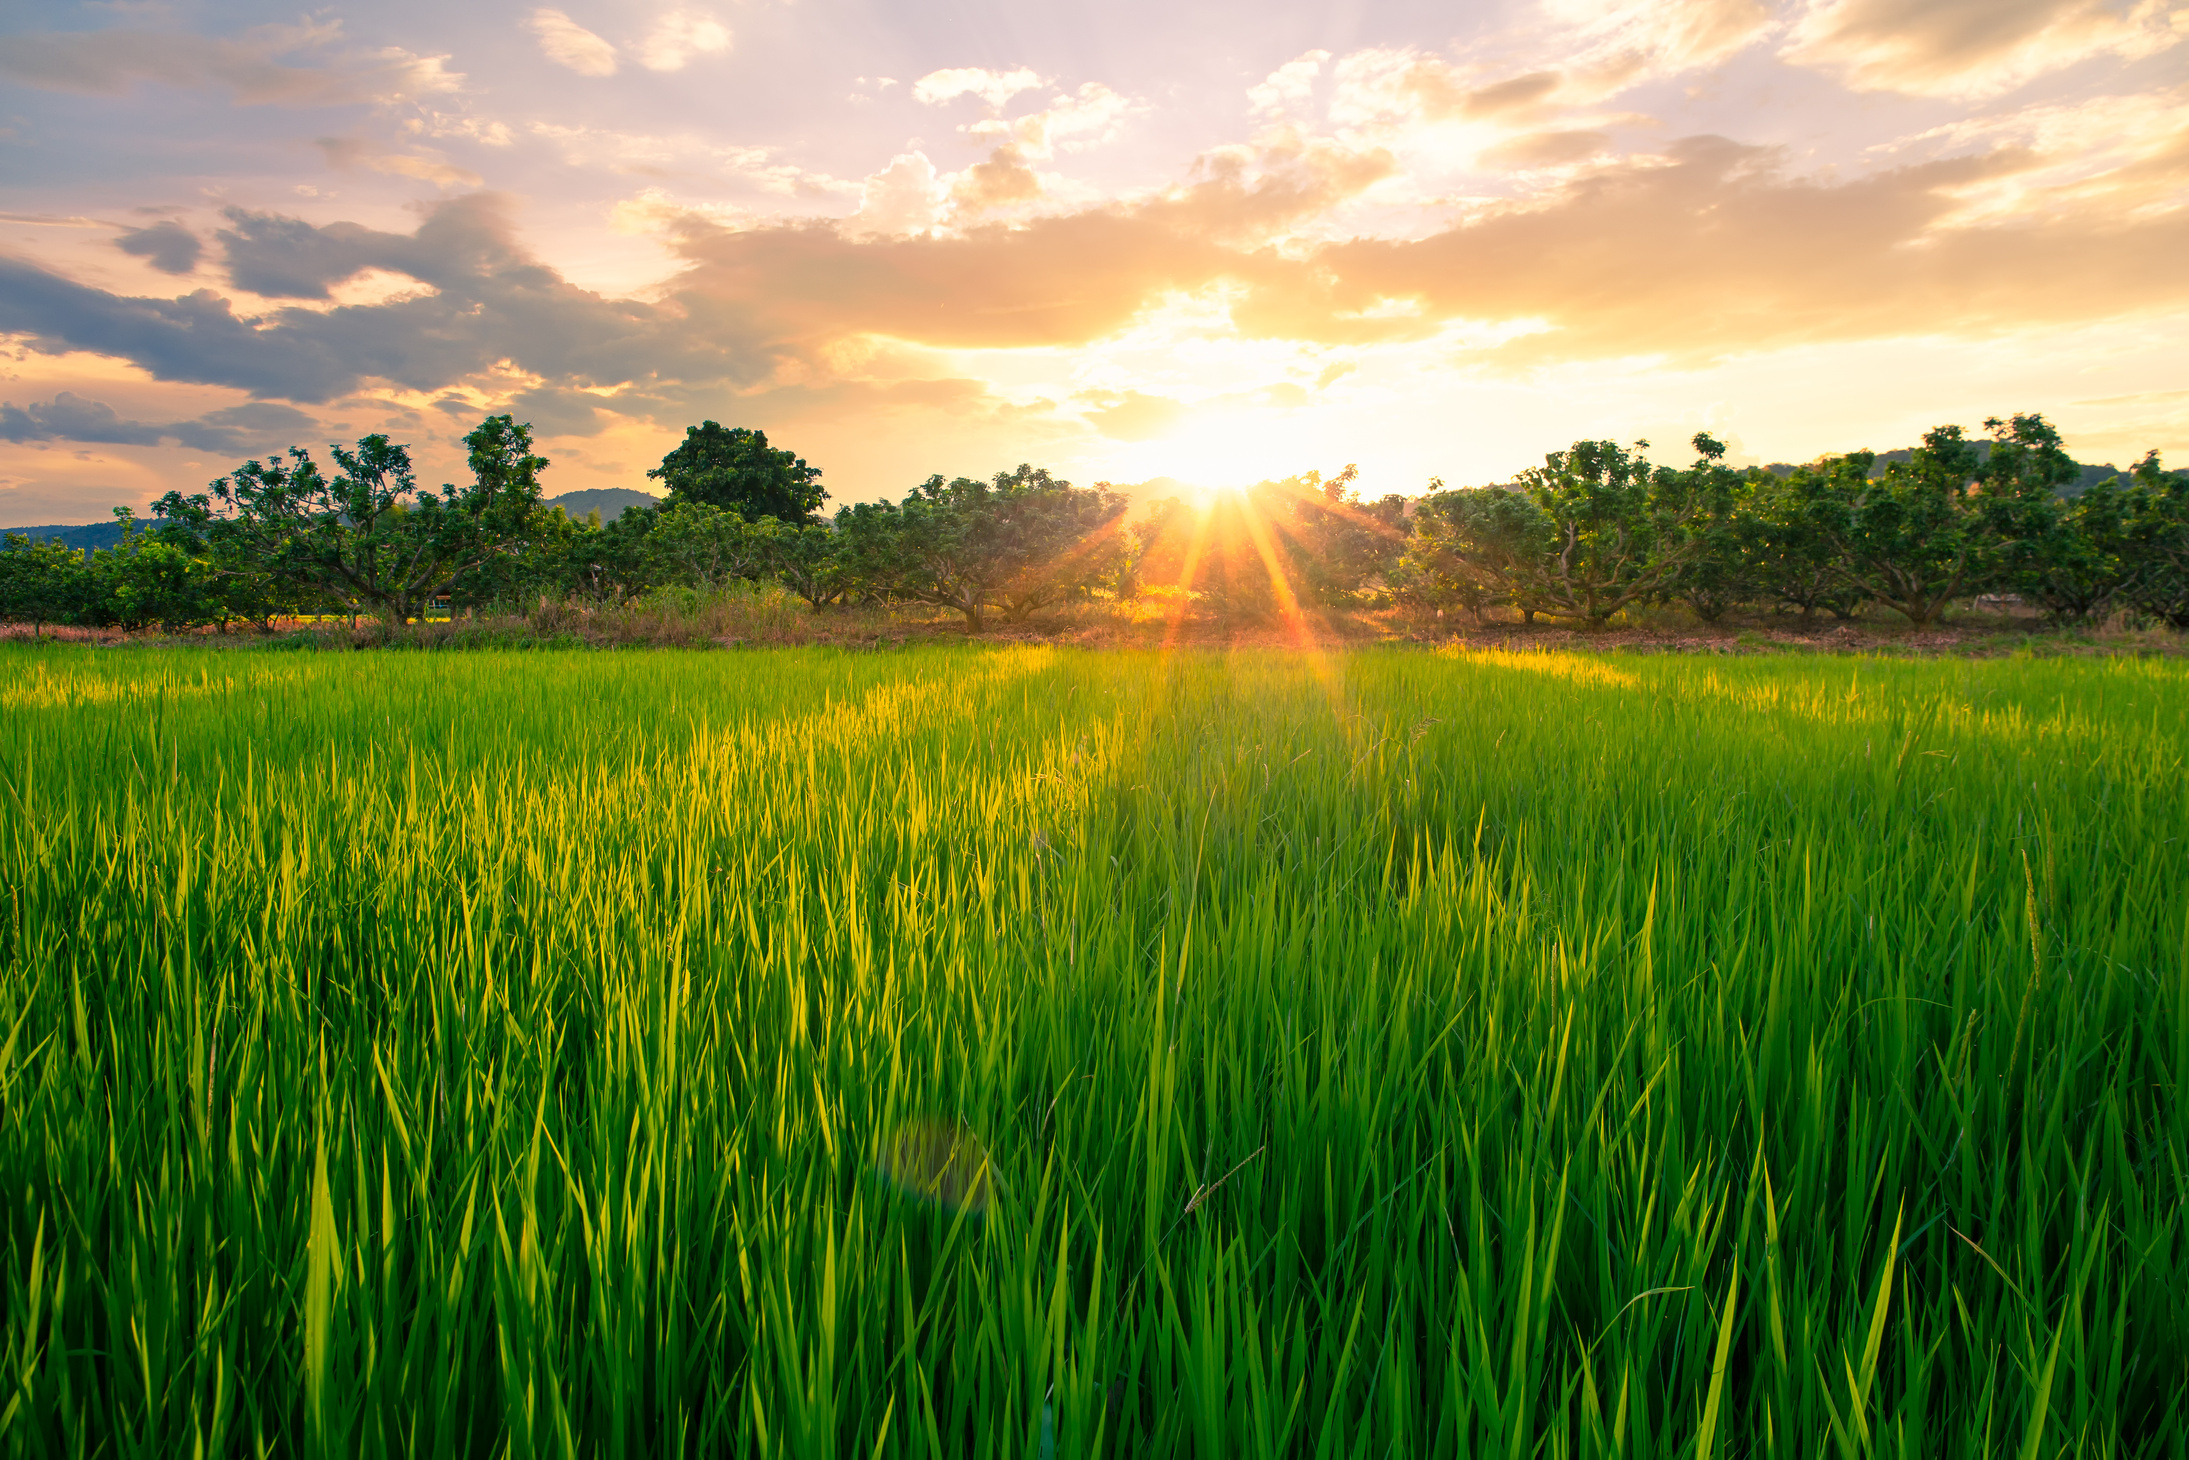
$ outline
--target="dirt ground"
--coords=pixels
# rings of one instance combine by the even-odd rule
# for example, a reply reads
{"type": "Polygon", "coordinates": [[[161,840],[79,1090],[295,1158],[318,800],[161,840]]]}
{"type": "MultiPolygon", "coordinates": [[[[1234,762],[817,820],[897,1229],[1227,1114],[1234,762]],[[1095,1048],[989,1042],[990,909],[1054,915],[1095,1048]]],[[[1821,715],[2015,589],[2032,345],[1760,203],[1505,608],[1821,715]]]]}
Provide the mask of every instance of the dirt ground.
{"type": "MultiPolygon", "coordinates": [[[[1710,625],[1675,607],[1640,611],[1594,633],[1569,622],[1524,623],[1513,613],[1478,624],[1462,613],[1440,618],[1393,608],[1307,613],[1295,619],[1225,620],[1159,602],[1076,604],[1016,624],[992,621],[976,636],[959,616],[919,608],[841,607],[814,612],[788,600],[733,600],[682,613],[635,609],[594,613],[557,604],[530,615],[478,616],[408,625],[391,635],[370,622],[353,629],[343,620],[280,623],[271,631],[242,627],[169,635],[48,626],[35,632],[43,640],[104,645],[188,641],[212,646],[302,649],[624,647],[731,648],[807,644],[873,649],[934,642],[1042,643],[1116,649],[1333,648],[1386,644],[1449,645],[1502,650],[1740,654],[1799,652],[1985,657],[2008,654],[2189,654],[2189,634],[2124,621],[2062,629],[2014,609],[1964,610],[1920,629],[1882,611],[1844,622],[1769,613],[1735,614],[1710,625]]],[[[0,640],[28,641],[35,635],[31,625],[0,623],[0,640]]]]}

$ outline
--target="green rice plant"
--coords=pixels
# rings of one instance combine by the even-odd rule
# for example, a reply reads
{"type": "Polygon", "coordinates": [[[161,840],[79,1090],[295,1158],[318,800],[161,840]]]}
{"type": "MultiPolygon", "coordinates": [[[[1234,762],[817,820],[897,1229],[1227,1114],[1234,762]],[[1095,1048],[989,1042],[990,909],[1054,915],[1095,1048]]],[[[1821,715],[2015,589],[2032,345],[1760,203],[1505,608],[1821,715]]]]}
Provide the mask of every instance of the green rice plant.
{"type": "Polygon", "coordinates": [[[2178,1455],[2189,1447],[2189,1148],[2178,1083],[2189,1064],[2189,670],[2161,659],[1902,661],[1422,652],[1079,653],[1047,647],[650,653],[286,654],[0,645],[0,1442],[7,1454],[1493,1455],[2178,1455]]]}

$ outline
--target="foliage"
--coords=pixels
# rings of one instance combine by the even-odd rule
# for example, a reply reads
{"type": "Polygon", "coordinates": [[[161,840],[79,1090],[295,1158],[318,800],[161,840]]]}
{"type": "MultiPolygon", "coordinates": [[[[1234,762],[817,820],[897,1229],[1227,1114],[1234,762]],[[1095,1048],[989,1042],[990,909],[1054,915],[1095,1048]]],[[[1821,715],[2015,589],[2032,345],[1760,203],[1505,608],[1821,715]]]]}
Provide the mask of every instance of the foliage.
{"type": "Polygon", "coordinates": [[[1839,550],[1811,505],[1821,491],[1834,491],[1833,485],[1818,486],[1816,475],[1850,474],[1858,480],[1866,474],[1870,458],[1860,454],[1854,457],[1831,457],[1795,470],[1784,479],[1765,472],[1754,484],[1742,539],[1749,556],[1752,587],[1763,601],[1795,609],[1807,620],[1821,608],[1843,621],[1852,618],[1864,595],[1838,570],[1839,550]]]}
{"type": "Polygon", "coordinates": [[[687,428],[686,439],[664,457],[661,465],[646,474],[668,488],[667,506],[690,504],[715,507],[754,521],[767,516],[789,525],[802,525],[819,521],[818,509],[828,494],[818,484],[822,472],[788,450],[769,447],[765,432],[746,428],[725,428],[713,420],[687,428]]]}
{"type": "Polygon", "coordinates": [[[950,608],[964,615],[969,630],[981,632],[992,608],[1013,623],[1115,570],[1125,500],[1105,487],[1080,488],[1023,463],[1014,471],[997,473],[989,482],[933,475],[895,506],[868,503],[838,514],[837,528],[846,540],[846,560],[880,590],[902,599],[950,608]]]}
{"type": "Polygon", "coordinates": [[[1431,481],[1431,490],[1419,504],[1405,554],[1401,560],[1404,599],[1420,606],[1440,610],[1451,607],[1464,608],[1479,624],[1484,607],[1518,603],[1525,566],[1546,558],[1552,537],[1551,522],[1529,496],[1501,487],[1446,489],[1440,479],[1431,481]]]}
{"type": "Polygon", "coordinates": [[[1684,529],[1686,551],[1676,565],[1665,596],[1683,600],[1703,622],[1716,623],[1737,604],[1752,601],[1759,594],[1762,536],[1751,504],[1761,473],[1739,473],[1722,465],[1727,447],[1706,432],[1698,432],[1691,438],[1698,459],[1677,481],[1674,489],[1693,509],[1684,529]]]}
{"type": "Polygon", "coordinates": [[[2121,555],[2123,566],[2122,596],[2142,612],[2177,629],[2189,629],[2189,474],[2163,471],[2158,451],[2152,450],[2134,469],[2124,498],[2121,555]]]}
{"type": "Polygon", "coordinates": [[[422,614],[428,603],[463,575],[508,552],[532,522],[540,495],[539,472],[549,463],[530,452],[530,430],[505,415],[487,418],[465,438],[474,482],[463,490],[448,485],[437,495],[416,485],[407,450],[378,433],[360,439],[355,449],[329,448],[341,475],[326,477],[305,449],[292,447],[287,460],[250,461],[200,494],[167,493],[155,509],[210,544],[217,559],[237,563],[354,611],[373,614],[392,626],[422,614]]]}
{"type": "Polygon", "coordinates": [[[393,625],[441,601],[462,614],[623,609],[669,590],[712,597],[772,578],[808,606],[922,604],[953,610],[974,630],[1077,598],[1131,599],[1152,585],[1220,620],[1263,620],[1394,603],[1419,612],[1554,614],[1598,629],[1636,605],[1680,602],[1711,623],[1742,605],[1848,618],[1872,600],[1927,625],[1955,602],[2008,593],[2068,624],[2120,613],[2189,628],[2189,479],[2150,455],[2131,472],[2070,496],[2082,473],[2042,415],[1988,418],[1983,441],[1942,425],[1903,461],[1861,450],[1778,472],[1727,468],[1723,443],[1698,432],[1688,468],[1652,465],[1637,446],[1583,440],[1503,484],[1364,499],[1351,466],[1327,478],[1314,471],[1189,503],[1154,502],[1128,518],[1125,499],[1105,482],[1082,490],[1027,464],[984,481],[934,476],[899,502],[857,503],[820,522],[818,471],[750,430],[695,426],[653,475],[673,487],[659,506],[635,506],[606,526],[542,506],[528,428],[495,416],[471,434],[473,486],[418,492],[405,449],[376,436],[336,453],[330,479],[305,451],[243,465],[205,494],[161,498],[157,524],[98,554],[41,547],[19,562],[0,561],[0,614],[29,622],[172,628],[364,610],[393,625]]]}
{"type": "Polygon", "coordinates": [[[1649,443],[1637,442],[1632,452],[1613,441],[1580,441],[1567,451],[1547,453],[1543,466],[1526,469],[1515,479],[1519,489],[1534,503],[1548,526],[1548,539],[1537,556],[1515,561],[1514,597],[1523,607],[1577,617],[1595,629],[1626,607],[1670,592],[1707,544],[1692,528],[1708,510],[1714,477],[1698,483],[1691,475],[1653,467],[1640,453],[1649,443]]]}
{"type": "Polygon", "coordinates": [[[787,526],[767,534],[762,546],[766,566],[783,585],[816,610],[841,600],[853,582],[837,533],[827,525],[810,524],[802,526],[787,526]]]}
{"type": "Polygon", "coordinates": [[[690,500],[668,502],[656,515],[646,542],[660,569],[654,581],[711,592],[738,581],[754,579],[767,571],[770,555],[767,546],[783,528],[772,516],[751,521],[731,511],[690,500]]]}
{"type": "Polygon", "coordinates": [[[0,552],[0,619],[33,624],[34,636],[47,624],[72,624],[83,610],[87,584],[83,550],[68,547],[56,537],[34,541],[23,534],[9,533],[0,552]]]}
{"type": "Polygon", "coordinates": [[[1889,462],[1881,476],[1870,476],[1874,454],[1860,451],[1797,474],[1788,485],[1806,493],[1803,507],[1834,551],[1833,570],[1847,586],[1898,611],[1919,627],[1931,623],[1950,601],[1985,584],[1990,578],[1993,519],[1973,499],[1978,482],[1979,456],[1958,425],[1931,429],[1908,460],[1889,462]]]}
{"type": "Polygon", "coordinates": [[[7,1448],[26,1454],[1316,1455],[1694,1455],[1708,1413],[1718,1455],[2173,1455],[2189,1386],[2184,839],[2189,682],[2166,660],[1923,662],[1487,654],[1068,655],[1048,648],[692,657],[592,654],[250,656],[0,645],[0,885],[0,1326],[7,1448]],[[984,1215],[892,1188],[875,1167],[933,1121],[967,1130],[992,1163],[984,1215]]]}

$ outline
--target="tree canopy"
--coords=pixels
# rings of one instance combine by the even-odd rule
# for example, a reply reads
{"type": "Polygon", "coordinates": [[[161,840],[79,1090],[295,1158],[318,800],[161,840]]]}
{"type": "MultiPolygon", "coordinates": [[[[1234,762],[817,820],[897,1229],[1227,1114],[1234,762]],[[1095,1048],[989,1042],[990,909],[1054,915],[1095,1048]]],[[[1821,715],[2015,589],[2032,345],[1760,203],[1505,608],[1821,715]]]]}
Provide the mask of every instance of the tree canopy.
{"type": "Polygon", "coordinates": [[[822,472],[788,450],[770,447],[763,431],[740,427],[727,429],[711,419],[687,429],[686,438],[646,475],[668,487],[667,505],[696,504],[733,512],[751,522],[767,516],[789,525],[803,525],[819,521],[819,509],[828,494],[818,485],[822,472]]]}

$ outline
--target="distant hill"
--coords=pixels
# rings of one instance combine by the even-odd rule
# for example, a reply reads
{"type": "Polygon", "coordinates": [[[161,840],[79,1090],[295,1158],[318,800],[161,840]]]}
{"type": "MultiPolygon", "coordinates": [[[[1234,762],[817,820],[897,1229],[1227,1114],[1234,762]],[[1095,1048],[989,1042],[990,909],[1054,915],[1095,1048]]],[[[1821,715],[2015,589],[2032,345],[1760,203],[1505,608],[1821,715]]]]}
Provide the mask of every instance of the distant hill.
{"type": "Polygon", "coordinates": [[[81,525],[46,525],[0,529],[0,532],[22,534],[35,541],[58,539],[71,548],[82,549],[110,548],[121,540],[121,524],[111,519],[105,522],[81,525]]]}
{"type": "Polygon", "coordinates": [[[580,490],[545,499],[541,505],[552,508],[559,507],[573,520],[583,522],[593,510],[598,510],[604,525],[615,520],[627,507],[657,504],[661,499],[647,492],[625,488],[598,488],[580,490]]]}
{"type": "MultiPolygon", "coordinates": [[[[2080,477],[2060,490],[2060,496],[2075,497],[2090,486],[2121,474],[2122,469],[2112,464],[2078,464],[2080,477]]],[[[1874,479],[1881,477],[1889,463],[1909,461],[1912,457],[1913,448],[1903,448],[1877,454],[1869,475],[1874,479]]],[[[1763,469],[1782,478],[1792,473],[1796,464],[1777,462],[1768,464],[1763,469]]],[[[1988,459],[1990,441],[1974,442],[1980,460],[1988,459]]]]}
{"type": "MultiPolygon", "coordinates": [[[[619,488],[601,488],[576,491],[543,500],[544,507],[561,507],[572,520],[583,522],[591,511],[599,510],[603,524],[615,520],[628,506],[656,504],[660,498],[641,491],[619,488]]],[[[20,533],[36,541],[56,539],[75,549],[110,548],[120,541],[121,527],[117,521],[109,520],[104,522],[78,525],[41,525],[0,529],[0,533],[20,533]]],[[[155,519],[140,519],[149,527],[155,519]]]]}

